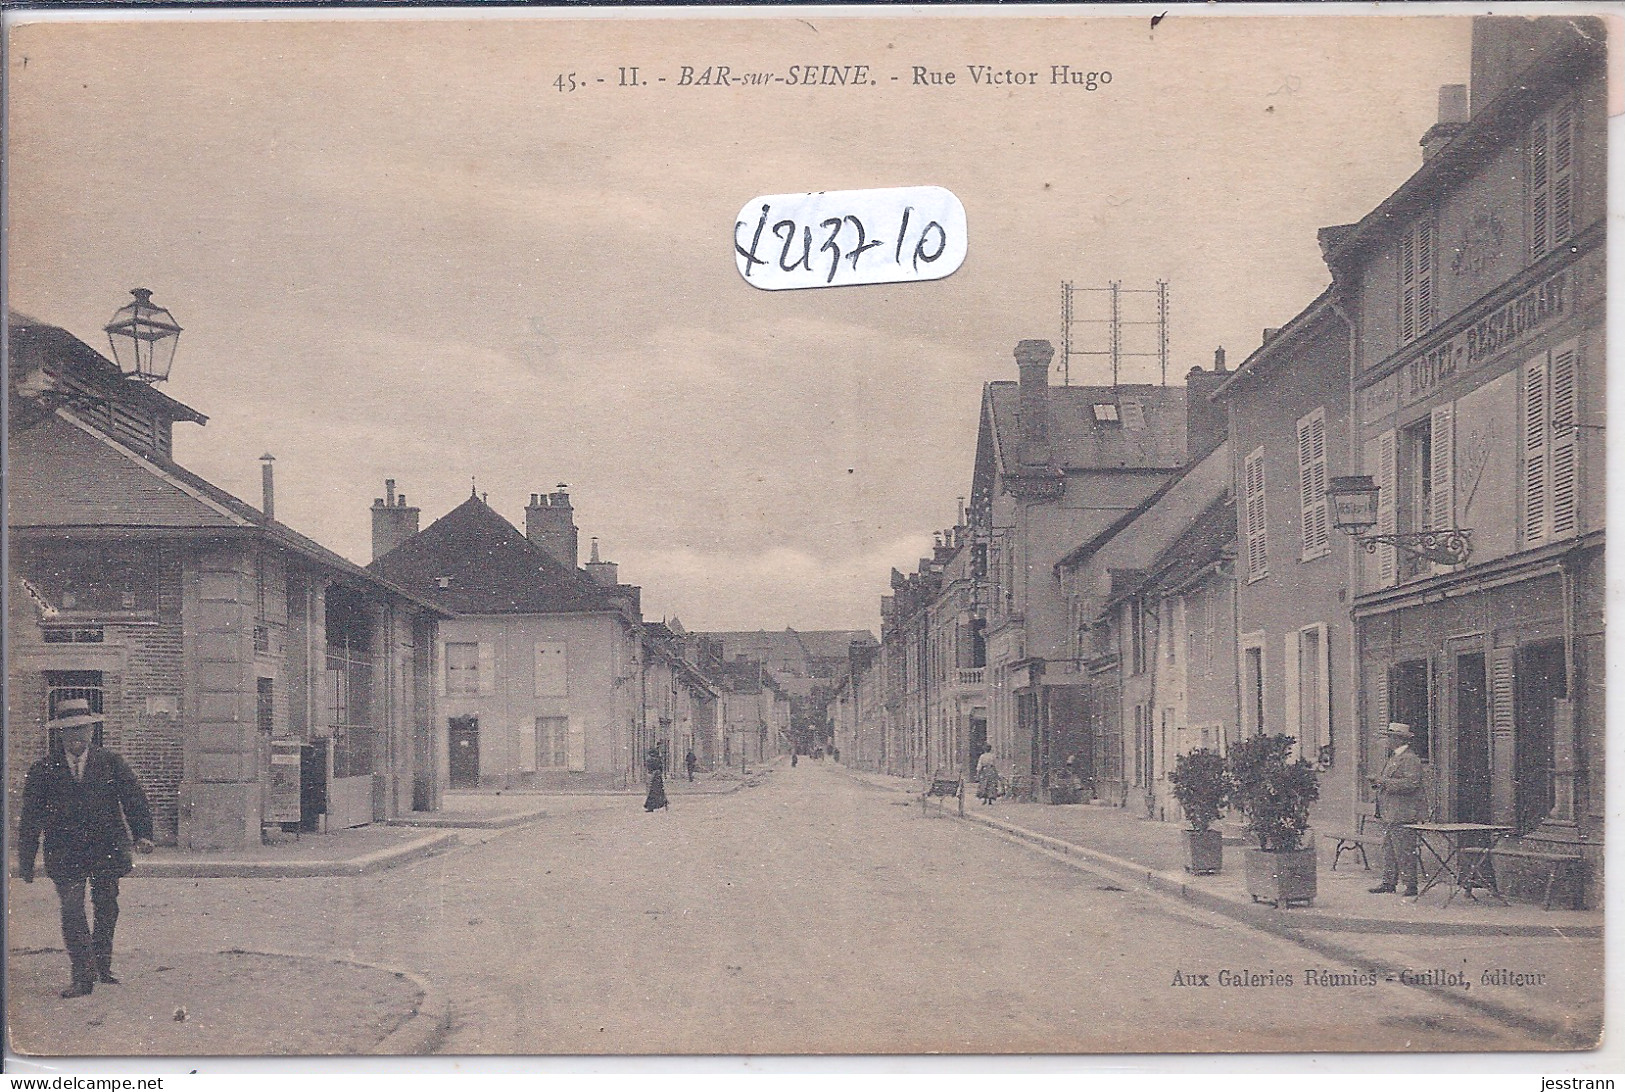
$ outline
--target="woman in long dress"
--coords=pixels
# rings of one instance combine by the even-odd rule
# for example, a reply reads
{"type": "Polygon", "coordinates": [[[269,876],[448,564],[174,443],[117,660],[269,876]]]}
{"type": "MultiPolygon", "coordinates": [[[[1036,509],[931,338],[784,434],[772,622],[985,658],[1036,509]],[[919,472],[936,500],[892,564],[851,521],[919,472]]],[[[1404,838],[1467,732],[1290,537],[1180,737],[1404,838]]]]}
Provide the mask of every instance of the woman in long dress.
{"type": "Polygon", "coordinates": [[[978,796],[986,804],[991,804],[997,795],[998,773],[991,747],[986,747],[978,760],[977,773],[979,784],[978,796]]]}
{"type": "Polygon", "coordinates": [[[669,802],[666,795],[663,782],[663,758],[658,748],[651,748],[646,756],[646,766],[649,776],[649,787],[644,806],[647,813],[662,808],[669,809],[669,802]]]}

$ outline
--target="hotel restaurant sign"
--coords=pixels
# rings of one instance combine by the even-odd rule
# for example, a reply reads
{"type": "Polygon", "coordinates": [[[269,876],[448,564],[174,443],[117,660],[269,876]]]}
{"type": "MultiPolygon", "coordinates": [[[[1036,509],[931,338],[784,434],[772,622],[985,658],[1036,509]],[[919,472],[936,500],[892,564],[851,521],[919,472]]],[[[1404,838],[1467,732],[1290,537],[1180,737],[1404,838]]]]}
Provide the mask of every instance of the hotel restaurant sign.
{"type": "Polygon", "coordinates": [[[1455,377],[1473,369],[1542,328],[1572,309],[1571,283],[1574,273],[1564,269],[1472,322],[1445,341],[1415,357],[1388,376],[1361,392],[1361,420],[1370,425],[1394,410],[1418,402],[1455,377]]]}

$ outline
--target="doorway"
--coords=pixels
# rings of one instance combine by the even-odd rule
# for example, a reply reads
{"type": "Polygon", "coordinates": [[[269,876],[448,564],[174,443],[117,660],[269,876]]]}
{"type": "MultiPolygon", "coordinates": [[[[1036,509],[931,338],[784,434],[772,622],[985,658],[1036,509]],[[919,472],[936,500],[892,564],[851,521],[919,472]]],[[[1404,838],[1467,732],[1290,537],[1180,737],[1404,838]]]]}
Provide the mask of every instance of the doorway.
{"type": "Polygon", "coordinates": [[[1519,834],[1533,830],[1548,816],[1555,802],[1553,773],[1555,701],[1567,697],[1567,679],[1563,641],[1559,639],[1522,646],[1517,652],[1515,714],[1514,766],[1516,822],[1519,834]]]}
{"type": "Polygon", "coordinates": [[[449,718],[449,782],[451,788],[477,788],[479,783],[479,721],[475,715],[449,718]]]}
{"type": "Polygon", "coordinates": [[[1455,662],[1455,774],[1453,818],[1456,822],[1488,823],[1492,821],[1491,775],[1485,654],[1478,652],[1457,655],[1455,662]]]}

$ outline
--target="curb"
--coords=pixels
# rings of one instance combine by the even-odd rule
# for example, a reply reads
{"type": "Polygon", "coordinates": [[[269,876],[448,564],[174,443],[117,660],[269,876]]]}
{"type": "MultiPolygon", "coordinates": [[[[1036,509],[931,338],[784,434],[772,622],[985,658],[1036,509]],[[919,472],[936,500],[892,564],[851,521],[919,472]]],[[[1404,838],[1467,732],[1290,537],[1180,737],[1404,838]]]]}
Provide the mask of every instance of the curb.
{"type": "Polygon", "coordinates": [[[293,878],[359,876],[398,866],[461,845],[456,833],[447,831],[428,835],[404,844],[357,857],[315,861],[263,861],[201,858],[154,862],[147,860],[141,862],[131,874],[132,878],[177,879],[213,878],[293,878]]]}
{"type": "MultiPolygon", "coordinates": [[[[964,818],[1012,841],[1023,842],[1064,858],[1063,863],[1113,879],[1140,884],[1148,889],[1316,951],[1329,958],[1370,968],[1385,975],[1397,975],[1407,968],[1336,943],[1302,927],[1314,925],[1304,915],[1292,910],[1290,920],[1278,909],[1248,906],[1191,886],[1178,875],[1152,869],[991,818],[969,815],[964,818]]],[[[1411,987],[1480,1013],[1505,1024],[1554,1040],[1560,1050],[1594,1050],[1598,1042],[1575,1038],[1575,1029],[1489,1001],[1464,995],[1449,986],[1418,985],[1411,987]]],[[[1466,927],[1472,935],[1493,936],[1519,935],[1556,938],[1601,935],[1600,927],[1586,927],[1591,933],[1537,926],[1538,932],[1517,934],[1466,927]]],[[[1325,932],[1443,935],[1464,935],[1460,927],[1449,934],[1425,929],[1359,929],[1340,924],[1321,925],[1325,932]]],[[[1324,922],[1368,922],[1372,919],[1341,919],[1318,914],[1324,922]]]]}
{"type": "Polygon", "coordinates": [[[234,948],[220,951],[221,955],[256,955],[291,959],[318,960],[385,972],[407,980],[419,990],[420,996],[410,1016],[365,1053],[372,1055],[422,1055],[432,1053],[449,1025],[449,1001],[443,991],[421,976],[410,970],[359,960],[281,951],[234,948]]]}
{"type": "Polygon", "coordinates": [[[544,809],[489,817],[460,819],[437,816],[432,813],[426,813],[424,818],[401,818],[386,820],[384,825],[402,827],[448,829],[504,829],[524,825],[547,818],[550,813],[544,809]]]}
{"type": "Polygon", "coordinates": [[[1518,924],[1482,925],[1460,922],[1420,922],[1354,917],[1306,909],[1284,911],[1239,902],[1192,883],[1183,874],[1161,871],[996,819],[967,813],[964,818],[1060,854],[1090,861],[1095,868],[1244,922],[1266,926],[1274,924],[1281,913],[1290,913],[1292,927],[1336,932],[1441,936],[1525,937],[1551,939],[1599,938],[1604,934],[1602,925],[1547,926],[1518,924]]]}

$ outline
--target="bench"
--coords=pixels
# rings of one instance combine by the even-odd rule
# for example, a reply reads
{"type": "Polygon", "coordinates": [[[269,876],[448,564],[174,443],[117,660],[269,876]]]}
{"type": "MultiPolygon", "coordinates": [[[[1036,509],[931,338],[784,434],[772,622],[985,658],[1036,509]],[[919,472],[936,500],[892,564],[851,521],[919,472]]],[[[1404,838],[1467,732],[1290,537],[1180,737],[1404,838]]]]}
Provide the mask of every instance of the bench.
{"type": "MultiPolygon", "coordinates": [[[[1543,909],[1551,910],[1553,889],[1560,879],[1568,883],[1573,894],[1572,908],[1578,909],[1582,894],[1579,868],[1584,860],[1578,853],[1555,850],[1498,846],[1463,851],[1464,855],[1471,851],[1474,863],[1481,869],[1483,856],[1487,853],[1492,863],[1502,859],[1519,862],[1543,869],[1545,873],[1543,909]]],[[[1494,881],[1496,893],[1500,894],[1500,880],[1497,876],[1494,881]]]]}
{"type": "Polygon", "coordinates": [[[1385,826],[1376,815],[1374,804],[1359,804],[1357,808],[1354,830],[1322,836],[1335,842],[1333,870],[1335,870],[1343,853],[1356,850],[1360,853],[1363,867],[1369,871],[1370,866],[1367,854],[1367,846],[1380,848],[1385,838],[1385,826]]]}
{"type": "MultiPolygon", "coordinates": [[[[941,800],[956,797],[960,816],[964,815],[964,779],[959,775],[940,773],[933,775],[921,797],[923,813],[931,797],[937,797],[941,800]]],[[[939,801],[939,809],[943,806],[939,801]]]]}

